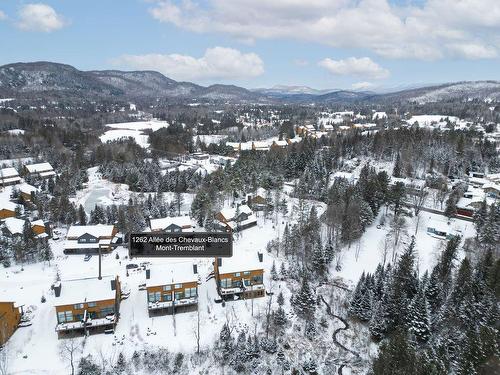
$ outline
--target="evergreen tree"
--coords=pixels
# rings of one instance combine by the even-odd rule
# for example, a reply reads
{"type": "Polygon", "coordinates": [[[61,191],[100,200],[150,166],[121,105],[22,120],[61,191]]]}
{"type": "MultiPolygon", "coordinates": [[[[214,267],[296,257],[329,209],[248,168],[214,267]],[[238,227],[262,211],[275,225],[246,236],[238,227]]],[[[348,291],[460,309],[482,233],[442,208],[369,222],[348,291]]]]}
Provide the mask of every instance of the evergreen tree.
{"type": "Polygon", "coordinates": [[[315,295],[313,291],[310,287],[307,275],[303,275],[302,284],[300,289],[291,299],[291,303],[297,315],[305,319],[311,319],[314,315],[316,307],[316,300],[315,295]]]}

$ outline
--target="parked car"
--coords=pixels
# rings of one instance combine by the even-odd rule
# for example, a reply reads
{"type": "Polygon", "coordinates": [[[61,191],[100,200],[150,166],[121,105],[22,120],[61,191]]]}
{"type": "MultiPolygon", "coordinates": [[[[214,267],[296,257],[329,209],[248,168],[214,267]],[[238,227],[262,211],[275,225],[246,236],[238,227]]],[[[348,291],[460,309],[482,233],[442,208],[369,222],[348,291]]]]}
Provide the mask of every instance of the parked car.
{"type": "Polygon", "coordinates": [[[137,264],[133,263],[130,263],[126,265],[126,269],[135,269],[139,267],[137,264]]]}

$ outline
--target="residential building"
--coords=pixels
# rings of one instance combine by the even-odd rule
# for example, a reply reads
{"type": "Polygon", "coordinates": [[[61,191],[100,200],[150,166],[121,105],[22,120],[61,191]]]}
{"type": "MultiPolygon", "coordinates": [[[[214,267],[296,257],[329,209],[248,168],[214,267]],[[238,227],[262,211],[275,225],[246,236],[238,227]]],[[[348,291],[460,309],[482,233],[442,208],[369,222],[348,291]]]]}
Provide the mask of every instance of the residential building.
{"type": "Polygon", "coordinates": [[[157,265],[146,270],[146,285],[148,308],[149,314],[170,313],[176,313],[180,311],[179,308],[185,309],[187,307],[196,307],[198,303],[198,284],[197,265],[190,262],[177,262],[161,265],[157,265]]]}
{"type": "Polygon", "coordinates": [[[19,175],[17,170],[14,168],[10,167],[8,168],[4,168],[0,169],[0,186],[8,186],[17,184],[21,182],[21,179],[19,175]]]}
{"type": "Polygon", "coordinates": [[[57,324],[55,330],[60,334],[70,332],[79,332],[87,334],[96,331],[103,331],[107,329],[114,329],[119,316],[119,308],[121,295],[120,282],[118,276],[103,276],[100,280],[98,277],[67,280],[59,282],[54,285],[55,299],[54,307],[56,312],[57,324]]]}
{"type": "Polygon", "coordinates": [[[263,276],[264,272],[262,264],[264,254],[260,253],[254,254],[242,253],[233,255],[231,258],[216,258],[214,264],[214,273],[219,295],[224,299],[245,298],[250,298],[263,297],[265,294],[265,289],[263,281],[263,276]]]}
{"type": "Polygon", "coordinates": [[[33,186],[26,183],[21,183],[23,184],[19,185],[19,190],[21,199],[25,202],[31,202],[32,200],[33,194],[38,193],[39,189],[33,186]]]}
{"type": "Polygon", "coordinates": [[[270,199],[268,199],[269,195],[267,191],[266,190],[262,188],[258,188],[255,194],[251,196],[251,194],[247,196],[247,202],[248,206],[252,208],[252,210],[262,210],[271,205],[270,203],[270,199]]]}
{"type": "Polygon", "coordinates": [[[4,345],[16,330],[20,322],[22,314],[21,308],[16,306],[15,302],[9,301],[0,301],[0,346],[4,345]]]}
{"type": "Polygon", "coordinates": [[[189,216],[178,216],[176,217],[171,217],[152,219],[149,220],[149,224],[152,232],[165,232],[169,233],[184,232],[193,232],[194,230],[192,222],[189,216]]]}
{"type": "Polygon", "coordinates": [[[0,204],[0,220],[7,219],[5,218],[15,217],[17,204],[16,206],[16,204],[9,201],[1,201],[0,204]]]}
{"type": "Polygon", "coordinates": [[[97,253],[100,249],[105,252],[111,250],[112,246],[111,244],[113,239],[117,233],[117,228],[113,225],[90,225],[82,226],[74,225],[69,228],[64,246],[64,253],[97,253]]]}
{"type": "Polygon", "coordinates": [[[257,225],[257,220],[253,212],[248,205],[238,205],[237,207],[224,209],[217,213],[215,217],[218,222],[217,224],[222,228],[228,230],[232,231],[237,230],[241,230],[257,225]]]}
{"type": "Polygon", "coordinates": [[[48,178],[54,177],[56,174],[53,168],[50,163],[46,162],[41,163],[33,164],[32,164],[24,166],[26,174],[31,177],[48,178]]]}

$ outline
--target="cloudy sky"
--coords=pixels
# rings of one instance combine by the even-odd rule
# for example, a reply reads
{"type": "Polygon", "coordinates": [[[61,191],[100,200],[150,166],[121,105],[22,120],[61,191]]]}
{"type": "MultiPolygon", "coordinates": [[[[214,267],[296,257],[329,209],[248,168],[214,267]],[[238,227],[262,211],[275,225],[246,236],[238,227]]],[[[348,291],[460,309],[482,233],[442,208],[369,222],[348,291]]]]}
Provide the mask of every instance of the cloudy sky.
{"type": "Polygon", "coordinates": [[[0,5],[0,65],[14,62],[44,60],[68,63],[82,70],[101,69],[146,69],[157,70],[173,79],[192,81],[202,84],[231,83],[251,88],[283,85],[305,85],[316,88],[377,89],[419,84],[467,80],[500,79],[500,0],[111,0],[44,0],[37,2],[22,0],[1,0],[0,5]]]}

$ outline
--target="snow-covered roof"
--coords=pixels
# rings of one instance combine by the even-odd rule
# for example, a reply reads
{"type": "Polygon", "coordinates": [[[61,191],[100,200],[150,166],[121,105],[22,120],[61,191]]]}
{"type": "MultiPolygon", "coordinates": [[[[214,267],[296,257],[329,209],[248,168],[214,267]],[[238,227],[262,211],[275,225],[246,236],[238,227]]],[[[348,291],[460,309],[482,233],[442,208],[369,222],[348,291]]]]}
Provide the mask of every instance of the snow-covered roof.
{"type": "Polygon", "coordinates": [[[221,263],[223,264],[218,267],[219,274],[224,274],[237,272],[257,270],[263,269],[263,263],[259,261],[258,257],[257,252],[235,252],[232,257],[228,258],[222,258],[221,263]]]}
{"type": "Polygon", "coordinates": [[[174,262],[166,264],[152,266],[149,268],[150,272],[150,278],[146,280],[146,286],[149,287],[173,284],[177,284],[198,281],[198,276],[194,272],[193,263],[188,261],[182,262],[174,262]]]}
{"type": "Polygon", "coordinates": [[[29,173],[37,173],[51,171],[53,170],[53,168],[50,163],[46,162],[41,163],[33,164],[29,165],[25,165],[25,166],[29,173]]]}
{"type": "Polygon", "coordinates": [[[25,220],[19,219],[14,217],[10,217],[10,218],[5,219],[4,224],[5,226],[11,234],[22,234],[25,222],[25,220]]]}
{"type": "Polygon", "coordinates": [[[40,190],[35,187],[26,183],[22,183],[24,184],[19,185],[19,190],[23,193],[30,195],[33,192],[38,192],[38,190],[40,190]]]}
{"type": "Polygon", "coordinates": [[[349,180],[353,179],[353,173],[338,171],[334,173],[333,178],[335,179],[339,179],[341,178],[349,180]]]}
{"type": "Polygon", "coordinates": [[[7,210],[11,211],[15,211],[15,210],[17,206],[15,203],[9,201],[1,200],[0,201],[0,210],[4,209],[7,210]]]}
{"type": "Polygon", "coordinates": [[[276,140],[278,141],[274,141],[274,142],[276,146],[285,147],[288,145],[287,141],[283,140],[279,141],[281,140],[276,140]]]}
{"type": "Polygon", "coordinates": [[[91,302],[115,299],[116,291],[111,288],[111,281],[116,279],[114,276],[103,276],[101,280],[96,277],[77,279],[61,281],[61,292],[60,296],[55,298],[54,306],[78,304],[79,303],[91,302]]]}
{"type": "Polygon", "coordinates": [[[19,175],[16,169],[11,167],[6,168],[0,169],[0,179],[12,178],[13,177],[18,177],[19,175]]]}
{"type": "Polygon", "coordinates": [[[88,225],[82,226],[74,225],[70,227],[67,233],[67,238],[78,238],[85,234],[89,234],[97,238],[102,237],[110,237],[113,235],[113,231],[115,227],[112,225],[105,225],[100,224],[96,225],[88,225]]]}
{"type": "Polygon", "coordinates": [[[42,219],[38,219],[40,220],[32,221],[31,224],[33,226],[45,226],[45,224],[43,220],[42,219]]]}
{"type": "Polygon", "coordinates": [[[150,227],[152,231],[163,230],[169,226],[173,224],[178,226],[184,229],[192,229],[192,224],[191,220],[189,216],[178,216],[176,217],[171,217],[152,219],[150,221],[150,227]]]}
{"type": "Polygon", "coordinates": [[[252,215],[254,213],[253,212],[248,205],[240,205],[239,208],[233,208],[229,207],[222,210],[220,212],[225,219],[229,221],[235,218],[237,212],[239,209],[239,213],[244,213],[248,215],[252,215]]]}

